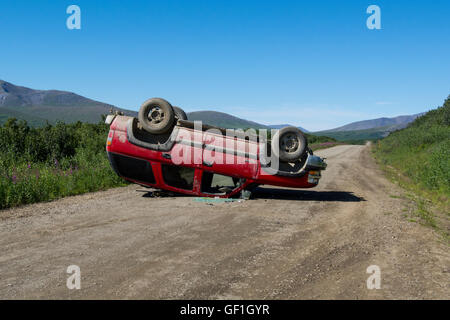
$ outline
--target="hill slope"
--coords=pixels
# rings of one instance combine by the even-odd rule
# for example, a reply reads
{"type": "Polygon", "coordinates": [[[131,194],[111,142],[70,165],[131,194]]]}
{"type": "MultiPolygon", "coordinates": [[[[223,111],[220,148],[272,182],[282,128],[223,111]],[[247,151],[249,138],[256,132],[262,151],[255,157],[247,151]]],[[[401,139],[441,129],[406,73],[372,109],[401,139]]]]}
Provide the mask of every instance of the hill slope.
{"type": "MultiPolygon", "coordinates": [[[[378,142],[374,150],[377,159],[388,168],[395,168],[396,172],[400,172],[400,176],[394,173],[395,179],[400,179],[404,186],[420,194],[424,194],[429,197],[440,206],[444,206],[449,212],[450,184],[450,95],[440,108],[430,111],[416,120],[409,126],[402,130],[391,133],[388,137],[378,142]]],[[[430,224],[434,224],[433,217],[428,217],[430,224]]]]}
{"type": "Polygon", "coordinates": [[[5,81],[0,80],[0,123],[3,123],[7,118],[12,117],[26,120],[32,125],[36,126],[44,124],[46,120],[53,123],[59,120],[68,123],[79,121],[92,123],[96,123],[101,119],[101,115],[109,113],[111,108],[125,112],[126,114],[135,115],[136,113],[131,111],[120,109],[114,106],[83,97],[74,93],[70,92],[54,90],[36,90],[15,85],[5,81]]]}

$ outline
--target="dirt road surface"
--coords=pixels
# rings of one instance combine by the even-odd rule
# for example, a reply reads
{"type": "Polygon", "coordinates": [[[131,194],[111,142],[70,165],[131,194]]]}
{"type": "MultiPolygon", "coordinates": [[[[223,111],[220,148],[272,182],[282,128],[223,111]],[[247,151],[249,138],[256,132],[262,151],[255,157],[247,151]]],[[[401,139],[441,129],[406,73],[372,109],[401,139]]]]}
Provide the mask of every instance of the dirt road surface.
{"type": "Polygon", "coordinates": [[[261,188],[255,200],[213,204],[199,202],[190,197],[152,197],[148,190],[135,185],[117,189],[67,198],[57,201],[32,205],[0,212],[0,299],[23,299],[46,298],[67,299],[108,298],[167,299],[179,298],[194,299],[396,299],[450,298],[450,249],[432,229],[409,221],[403,215],[414,207],[412,203],[398,197],[403,192],[384,178],[371,157],[368,146],[339,146],[317,152],[327,158],[328,166],[319,187],[305,191],[269,187],[261,188]],[[69,290],[66,285],[68,265],[79,265],[81,272],[81,290],[69,290]],[[365,269],[376,264],[381,270],[381,288],[368,290],[366,282],[369,275],[365,269]]]}

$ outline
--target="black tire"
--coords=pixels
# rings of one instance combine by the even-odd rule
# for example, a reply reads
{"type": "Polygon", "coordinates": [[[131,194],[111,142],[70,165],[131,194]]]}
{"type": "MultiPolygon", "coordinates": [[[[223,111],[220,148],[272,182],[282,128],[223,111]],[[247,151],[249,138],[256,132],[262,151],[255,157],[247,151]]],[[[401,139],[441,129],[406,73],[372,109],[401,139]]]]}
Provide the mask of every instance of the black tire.
{"type": "Polygon", "coordinates": [[[142,125],[143,129],[150,133],[155,134],[159,134],[164,133],[168,131],[173,127],[175,115],[173,108],[169,102],[163,99],[159,98],[153,98],[144,102],[141,107],[138,116],[139,121],[142,125]]]}
{"type": "Polygon", "coordinates": [[[301,159],[304,154],[307,150],[307,141],[302,131],[295,127],[291,126],[289,127],[285,127],[277,131],[273,137],[271,142],[272,148],[272,153],[279,158],[282,162],[294,162],[301,159]]]}
{"type": "Polygon", "coordinates": [[[175,117],[179,120],[188,120],[186,113],[181,108],[174,106],[173,105],[174,114],[175,112],[175,117]]]}

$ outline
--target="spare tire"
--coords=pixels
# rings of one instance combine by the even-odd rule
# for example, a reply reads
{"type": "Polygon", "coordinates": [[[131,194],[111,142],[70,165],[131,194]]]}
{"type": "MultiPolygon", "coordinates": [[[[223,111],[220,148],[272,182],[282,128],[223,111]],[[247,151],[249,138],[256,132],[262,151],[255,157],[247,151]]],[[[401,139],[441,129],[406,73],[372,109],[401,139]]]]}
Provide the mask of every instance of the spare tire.
{"type": "Polygon", "coordinates": [[[175,117],[179,120],[188,120],[186,113],[181,108],[174,106],[173,105],[174,114],[175,112],[175,117]]]}
{"type": "Polygon", "coordinates": [[[159,134],[164,133],[168,131],[173,127],[175,115],[173,108],[169,102],[163,99],[159,98],[153,98],[144,102],[141,107],[138,116],[139,121],[145,131],[154,134],[159,134]]]}
{"type": "Polygon", "coordinates": [[[294,162],[301,159],[304,154],[307,150],[307,141],[302,131],[296,127],[291,126],[285,127],[277,131],[273,137],[271,142],[272,148],[272,153],[279,158],[282,162],[294,162]]]}

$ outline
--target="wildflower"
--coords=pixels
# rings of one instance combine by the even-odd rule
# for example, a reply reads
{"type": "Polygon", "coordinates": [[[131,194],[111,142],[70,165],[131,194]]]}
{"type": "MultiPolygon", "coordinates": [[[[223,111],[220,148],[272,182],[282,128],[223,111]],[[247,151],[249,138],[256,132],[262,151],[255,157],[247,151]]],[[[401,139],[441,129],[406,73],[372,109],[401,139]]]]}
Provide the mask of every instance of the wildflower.
{"type": "Polygon", "coordinates": [[[13,174],[12,179],[13,184],[16,184],[17,178],[15,174],[14,176],[13,174]]]}
{"type": "Polygon", "coordinates": [[[27,167],[29,169],[31,169],[31,164],[28,164],[27,167]]]}

